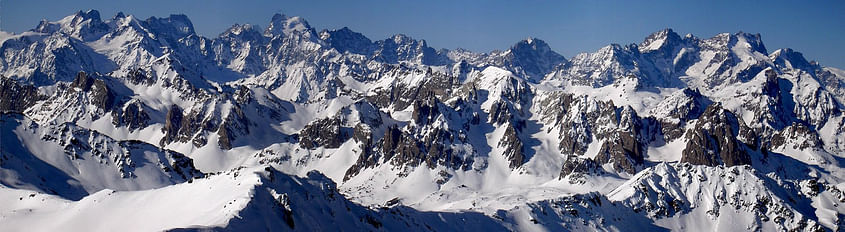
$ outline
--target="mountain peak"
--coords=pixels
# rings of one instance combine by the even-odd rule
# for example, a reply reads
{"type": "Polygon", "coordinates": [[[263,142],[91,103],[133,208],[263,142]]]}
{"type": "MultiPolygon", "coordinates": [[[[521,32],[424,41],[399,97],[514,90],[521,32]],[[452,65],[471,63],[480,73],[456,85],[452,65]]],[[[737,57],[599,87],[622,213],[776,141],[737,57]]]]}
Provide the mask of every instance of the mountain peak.
{"type": "Polygon", "coordinates": [[[561,55],[553,51],[549,45],[544,41],[540,39],[534,38],[528,38],[518,42],[512,46],[509,50],[515,55],[520,56],[546,56],[546,58],[550,58],[553,62],[561,62],[566,59],[561,55]]]}
{"type": "Polygon", "coordinates": [[[542,40],[535,38],[528,38],[515,43],[508,51],[512,57],[511,64],[512,68],[518,68],[526,73],[530,80],[536,82],[543,76],[551,71],[555,66],[567,60],[563,56],[553,51],[547,43],[542,40]]]}
{"type": "Polygon", "coordinates": [[[411,43],[416,42],[416,40],[409,36],[399,33],[401,34],[396,34],[390,37],[390,41],[391,39],[394,43],[399,44],[411,43]]]}
{"type": "Polygon", "coordinates": [[[395,34],[387,39],[379,41],[381,43],[391,43],[398,46],[410,46],[414,49],[420,48],[421,49],[434,49],[427,46],[427,42],[424,40],[417,40],[407,35],[399,33],[400,34],[395,34]]]}
{"type": "Polygon", "coordinates": [[[511,49],[515,49],[522,48],[531,47],[535,49],[543,50],[550,49],[549,45],[544,41],[540,39],[532,37],[528,37],[528,38],[522,40],[518,42],[511,47],[511,49]]]}
{"type": "Polygon", "coordinates": [[[786,48],[782,49],[779,49],[773,52],[770,56],[770,58],[777,66],[785,68],[801,69],[811,73],[815,70],[814,65],[809,62],[804,58],[803,54],[794,50],[790,48],[786,48]]]}
{"type": "Polygon", "coordinates": [[[671,46],[682,40],[680,36],[670,28],[667,28],[654,33],[653,33],[644,40],[639,46],[641,51],[645,51],[656,50],[667,46],[671,46]]]}
{"type": "Polygon", "coordinates": [[[360,33],[353,31],[347,27],[340,28],[342,29],[321,32],[321,38],[330,44],[330,46],[342,53],[347,51],[358,54],[367,54],[370,50],[373,43],[369,38],[360,33]]]}
{"type": "Polygon", "coordinates": [[[82,19],[86,19],[101,20],[100,15],[100,14],[97,10],[91,9],[88,10],[83,12],[84,11],[78,11],[74,16],[82,19]]]}
{"type": "Polygon", "coordinates": [[[235,35],[240,35],[244,33],[256,31],[256,26],[249,24],[235,24],[232,26],[223,33],[220,35],[222,36],[230,34],[235,35]]]}
{"type": "Polygon", "coordinates": [[[272,18],[269,27],[264,31],[265,36],[286,35],[296,31],[303,31],[311,29],[311,27],[306,20],[300,17],[296,16],[290,17],[283,14],[276,13],[272,18]]]}
{"type": "Polygon", "coordinates": [[[108,26],[102,20],[98,11],[94,10],[89,10],[85,11],[79,11],[72,15],[67,16],[56,22],[50,22],[46,20],[42,20],[41,23],[32,31],[43,33],[52,33],[59,32],[67,34],[79,39],[86,41],[97,38],[108,30],[108,26]]]}
{"type": "Polygon", "coordinates": [[[733,36],[739,38],[740,38],[746,41],[750,46],[753,51],[755,51],[759,52],[763,54],[768,54],[765,46],[762,41],[761,35],[758,33],[753,34],[744,32],[740,31],[733,36]]]}
{"type": "Polygon", "coordinates": [[[173,14],[168,17],[164,18],[151,17],[144,21],[150,26],[155,29],[162,29],[166,31],[172,31],[177,32],[181,35],[187,35],[195,33],[193,25],[189,18],[183,14],[173,14]]]}

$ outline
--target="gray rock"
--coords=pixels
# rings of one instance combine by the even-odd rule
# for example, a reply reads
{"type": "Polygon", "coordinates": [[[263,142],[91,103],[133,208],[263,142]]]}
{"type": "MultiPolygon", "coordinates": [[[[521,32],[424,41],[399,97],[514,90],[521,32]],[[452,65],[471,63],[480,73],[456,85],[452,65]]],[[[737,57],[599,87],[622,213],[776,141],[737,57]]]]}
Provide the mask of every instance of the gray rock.
{"type": "Polygon", "coordinates": [[[685,162],[697,165],[715,166],[720,165],[730,166],[751,164],[751,159],[747,149],[752,149],[753,144],[747,144],[746,142],[756,141],[753,131],[745,125],[741,118],[739,118],[729,111],[722,108],[721,104],[717,103],[708,107],[696,123],[694,129],[688,131],[686,137],[689,141],[682,153],[681,162],[685,162]]]}
{"type": "Polygon", "coordinates": [[[343,127],[341,120],[338,118],[334,117],[330,118],[320,119],[306,125],[300,133],[299,138],[300,138],[299,143],[303,148],[312,149],[319,147],[332,148],[337,148],[350,138],[352,137],[351,128],[343,127]]]}
{"type": "Polygon", "coordinates": [[[122,109],[117,109],[111,112],[113,118],[112,122],[114,126],[126,126],[130,131],[145,128],[150,124],[150,118],[147,112],[147,108],[144,104],[139,101],[134,101],[129,103],[122,109]]]}
{"type": "Polygon", "coordinates": [[[0,111],[5,112],[22,112],[40,100],[46,99],[46,96],[39,94],[37,88],[31,85],[22,85],[13,79],[0,76],[0,111]]]}

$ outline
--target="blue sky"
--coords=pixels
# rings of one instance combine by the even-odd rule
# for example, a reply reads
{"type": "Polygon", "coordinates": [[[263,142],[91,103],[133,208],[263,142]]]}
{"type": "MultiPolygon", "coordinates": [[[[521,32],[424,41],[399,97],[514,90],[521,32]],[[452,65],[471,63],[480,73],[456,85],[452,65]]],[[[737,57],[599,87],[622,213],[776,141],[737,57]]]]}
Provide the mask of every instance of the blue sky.
{"type": "Polygon", "coordinates": [[[762,34],[764,42],[770,52],[778,48],[789,47],[804,53],[808,59],[816,60],[826,66],[845,68],[845,1],[701,1],[693,3],[678,1],[538,1],[534,0],[520,1],[440,1],[377,0],[357,1],[328,1],[324,0],[294,1],[247,0],[233,1],[212,0],[200,1],[173,0],[128,1],[78,0],[74,1],[0,0],[0,30],[18,32],[33,28],[41,19],[56,20],[82,9],[98,9],[104,18],[110,18],[119,11],[142,18],[153,16],[162,17],[176,13],[187,14],[200,34],[213,37],[235,23],[248,23],[266,26],[273,13],[301,16],[317,29],[335,29],[346,26],[375,40],[399,33],[426,40],[430,46],[437,48],[462,48],[484,52],[496,49],[505,49],[519,40],[529,37],[536,37],[547,41],[553,49],[567,57],[583,52],[590,52],[611,43],[627,44],[640,42],[649,34],[664,28],[672,28],[681,35],[689,33],[706,39],[718,33],[743,31],[762,34]]]}

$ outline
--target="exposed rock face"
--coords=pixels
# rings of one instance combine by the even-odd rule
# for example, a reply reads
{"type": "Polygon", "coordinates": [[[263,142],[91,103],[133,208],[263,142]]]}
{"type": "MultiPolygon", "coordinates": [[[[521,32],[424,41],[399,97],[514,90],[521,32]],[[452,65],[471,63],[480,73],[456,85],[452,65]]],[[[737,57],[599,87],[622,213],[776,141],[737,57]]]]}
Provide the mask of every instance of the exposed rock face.
{"type": "MultiPolygon", "coordinates": [[[[368,101],[359,101],[351,105],[341,108],[336,115],[328,118],[319,119],[307,125],[300,133],[300,138],[299,143],[302,147],[310,149],[322,146],[326,148],[338,148],[345,142],[352,138],[357,142],[362,142],[361,147],[362,151],[367,152],[372,150],[371,146],[374,139],[372,131],[383,126],[384,121],[381,117],[385,117],[382,112],[368,101]]],[[[433,111],[431,117],[436,117],[433,111]]],[[[369,154],[362,154],[363,157],[369,154]]],[[[425,118],[429,116],[419,116],[425,118]]]]}
{"type": "Polygon", "coordinates": [[[375,41],[374,59],[380,61],[387,63],[397,63],[401,61],[411,61],[428,65],[443,65],[449,60],[445,55],[438,52],[434,49],[428,46],[425,40],[416,40],[403,34],[398,34],[390,38],[383,40],[375,41]]]}
{"type": "Polygon", "coordinates": [[[322,39],[328,42],[330,46],[336,49],[340,52],[349,52],[351,53],[367,55],[371,53],[373,48],[373,42],[362,34],[353,31],[346,27],[341,28],[341,29],[329,31],[324,31],[320,33],[322,39]]]}
{"type": "Polygon", "coordinates": [[[403,132],[396,126],[390,126],[385,132],[380,149],[384,154],[385,160],[391,160],[392,164],[397,165],[409,164],[416,166],[422,162],[421,149],[421,145],[407,134],[403,132]],[[395,157],[399,157],[400,158],[392,159],[395,157]]]}
{"type": "MultiPolygon", "coordinates": [[[[378,148],[375,144],[379,138],[374,134],[374,130],[381,128],[384,122],[382,118],[382,112],[366,101],[361,101],[354,104],[357,115],[353,113],[350,107],[344,107],[341,111],[340,117],[346,120],[359,121],[352,129],[352,139],[359,144],[360,153],[356,162],[345,172],[344,180],[347,180],[360,172],[362,169],[376,166],[383,153],[377,152],[378,148]]],[[[386,134],[396,127],[387,127],[386,134]]]]}
{"type": "Polygon", "coordinates": [[[247,134],[250,132],[249,128],[250,122],[244,114],[242,108],[238,105],[234,105],[225,119],[224,117],[222,124],[218,128],[217,132],[218,138],[218,146],[222,149],[232,149],[232,143],[238,135],[247,134]]]}
{"type": "Polygon", "coordinates": [[[817,148],[822,146],[822,142],[818,135],[808,127],[801,123],[796,122],[773,136],[771,140],[771,148],[778,148],[792,143],[792,149],[803,150],[809,148],[817,148]]]}
{"type": "MultiPolygon", "coordinates": [[[[497,143],[498,147],[503,149],[502,155],[508,160],[510,169],[515,169],[520,167],[531,158],[525,145],[526,137],[524,130],[526,126],[526,118],[531,117],[527,109],[531,108],[533,94],[526,82],[515,79],[510,76],[505,79],[499,81],[496,85],[501,88],[498,93],[499,95],[493,95],[496,99],[490,106],[487,120],[491,125],[505,128],[503,135],[497,143]]],[[[474,83],[480,85],[489,85],[489,83],[474,83]]],[[[476,94],[472,94],[468,97],[472,97],[476,94]]]]}
{"type": "Polygon", "coordinates": [[[524,145],[522,141],[518,135],[518,129],[514,126],[508,124],[502,139],[498,143],[499,147],[506,148],[503,152],[503,156],[509,161],[509,168],[514,169],[520,167],[527,159],[525,154],[524,145]]]}
{"type": "Polygon", "coordinates": [[[171,142],[176,140],[176,137],[179,131],[182,124],[183,117],[182,110],[176,105],[171,105],[167,112],[165,120],[165,126],[161,129],[165,136],[160,140],[160,145],[163,146],[171,142]]]}
{"type": "Polygon", "coordinates": [[[346,170],[343,181],[345,181],[359,173],[362,169],[376,166],[379,161],[380,156],[376,154],[374,147],[374,136],[372,130],[367,126],[363,124],[360,124],[353,129],[353,139],[360,143],[359,148],[361,150],[358,158],[352,166],[346,170]]]}
{"type": "Polygon", "coordinates": [[[35,87],[31,85],[22,85],[18,83],[13,79],[0,76],[0,111],[22,112],[27,108],[33,105],[38,101],[46,98],[46,96],[40,95],[35,87]]]}
{"type": "Polygon", "coordinates": [[[299,143],[302,147],[310,149],[322,146],[326,148],[337,148],[352,136],[352,128],[343,127],[341,120],[338,118],[334,117],[330,118],[320,119],[308,124],[300,133],[300,139],[299,143]]]}
{"type": "Polygon", "coordinates": [[[641,69],[648,68],[639,66],[643,63],[636,62],[639,58],[640,54],[636,45],[625,46],[617,44],[613,44],[602,48],[595,53],[589,54],[580,54],[573,57],[567,62],[560,66],[554,74],[555,78],[564,79],[576,85],[599,87],[613,84],[618,77],[631,77],[648,78],[641,69]]]}
{"type": "MultiPolygon", "coordinates": [[[[206,176],[194,166],[193,160],[180,153],[155,147],[149,144],[138,141],[131,140],[129,141],[120,141],[121,146],[131,150],[134,149],[157,149],[159,152],[164,153],[166,158],[169,163],[165,165],[162,165],[162,170],[174,176],[186,181],[198,177],[206,176]]],[[[121,164],[126,164],[132,166],[134,162],[128,161],[122,161],[121,164]]],[[[125,155],[122,159],[129,159],[125,155]]]]}
{"type": "Polygon", "coordinates": [[[131,83],[138,85],[146,85],[148,86],[154,84],[156,79],[148,77],[150,76],[147,72],[142,69],[136,69],[131,71],[130,71],[125,78],[131,83]]]}
{"type": "Polygon", "coordinates": [[[794,117],[793,109],[787,108],[786,103],[794,101],[789,93],[790,89],[781,90],[780,82],[785,81],[779,78],[775,70],[771,69],[766,69],[764,73],[766,80],[761,89],[762,98],[765,104],[761,106],[749,106],[754,112],[754,122],[760,122],[763,126],[763,128],[758,129],[758,132],[762,130],[779,130],[788,126],[794,117]]]}
{"type": "Polygon", "coordinates": [[[802,196],[772,191],[769,190],[787,184],[781,182],[773,181],[763,173],[756,170],[749,166],[723,167],[711,167],[681,163],[672,164],[661,163],[644,171],[638,178],[632,179],[623,186],[626,191],[618,191],[607,197],[613,200],[618,200],[616,204],[627,206],[635,212],[647,214],[654,218],[671,218],[697,210],[705,209],[702,221],[713,220],[724,220],[726,210],[748,212],[759,222],[748,228],[755,229],[764,228],[762,223],[771,222],[774,230],[785,231],[825,231],[822,225],[808,218],[813,217],[814,210],[805,208],[810,201],[802,196]],[[701,191],[701,189],[709,189],[712,191],[701,191]]]}
{"type": "Polygon", "coordinates": [[[413,123],[402,127],[395,125],[388,125],[384,130],[384,134],[376,135],[372,132],[383,124],[383,120],[371,115],[381,115],[381,113],[363,113],[367,112],[380,112],[370,104],[355,104],[358,113],[357,117],[362,123],[355,125],[352,134],[355,141],[359,142],[361,151],[357,161],[347,170],[344,179],[348,180],[358,174],[363,169],[374,167],[383,163],[388,163],[405,171],[423,165],[434,170],[438,166],[443,166],[453,169],[469,169],[472,163],[473,149],[466,139],[466,129],[449,129],[448,121],[442,120],[450,116],[443,116],[460,114],[439,102],[433,95],[423,99],[419,99],[410,104],[415,108],[411,116],[413,123]],[[445,107],[450,110],[443,113],[445,107]]]}
{"type": "Polygon", "coordinates": [[[599,134],[600,137],[604,137],[605,141],[595,159],[597,163],[602,164],[612,163],[615,170],[620,171],[624,171],[630,174],[634,174],[637,170],[636,166],[642,164],[644,159],[644,151],[645,143],[652,139],[647,137],[650,133],[648,132],[646,127],[633,109],[629,107],[625,107],[618,113],[616,130],[611,132],[607,135],[599,134]]]}
{"type": "Polygon", "coordinates": [[[459,139],[449,131],[442,129],[434,128],[420,139],[412,135],[401,130],[395,126],[389,126],[386,131],[382,141],[376,149],[382,154],[383,162],[388,161],[393,165],[397,167],[408,168],[417,167],[424,164],[429,168],[434,168],[441,165],[455,169],[468,169],[472,162],[468,154],[463,154],[464,151],[454,149],[453,146],[460,144],[459,139]]]}
{"type": "Polygon", "coordinates": [[[652,114],[660,123],[663,136],[666,141],[670,142],[683,136],[685,127],[688,121],[699,118],[712,101],[703,96],[699,90],[686,88],[668,97],[662,101],[653,109],[652,114]]]}
{"type": "Polygon", "coordinates": [[[580,156],[585,154],[590,143],[597,142],[602,142],[600,150],[596,156],[594,161],[599,164],[605,164],[612,163],[615,170],[634,174],[637,170],[636,166],[642,165],[645,154],[645,145],[654,140],[659,130],[658,124],[654,119],[641,119],[631,107],[618,108],[611,102],[598,101],[581,96],[577,97],[567,94],[563,94],[555,97],[544,104],[561,105],[561,110],[557,112],[544,112],[548,115],[556,115],[552,119],[559,129],[560,147],[562,154],[580,156]]]}
{"type": "Polygon", "coordinates": [[[540,80],[545,74],[550,72],[556,66],[566,61],[564,57],[557,53],[551,50],[548,44],[539,39],[534,38],[521,41],[512,46],[509,50],[510,52],[503,58],[502,65],[515,73],[523,73],[530,80],[540,80]]]}
{"type": "Polygon", "coordinates": [[[438,104],[439,102],[433,95],[429,94],[424,100],[420,101],[413,101],[413,107],[412,119],[420,125],[426,125],[432,123],[440,113],[439,114],[438,104]]]}
{"type": "Polygon", "coordinates": [[[522,131],[525,126],[525,121],[520,117],[521,112],[517,109],[508,101],[498,101],[491,106],[489,117],[489,122],[492,124],[506,127],[505,131],[498,143],[498,147],[504,148],[503,155],[509,162],[509,167],[513,169],[517,168],[527,161],[529,157],[526,157],[524,144],[522,136],[522,131]]]}
{"type": "Polygon", "coordinates": [[[449,127],[450,119],[459,113],[439,102],[435,97],[435,93],[430,93],[427,98],[415,100],[412,104],[415,108],[412,117],[414,123],[403,128],[393,127],[387,129],[383,138],[383,145],[379,148],[384,155],[385,161],[389,160],[392,165],[406,168],[419,166],[423,164],[432,169],[440,165],[455,169],[468,169],[472,161],[471,157],[473,152],[466,140],[466,132],[463,128],[454,129],[449,127]]]}
{"type": "Polygon", "coordinates": [[[511,107],[509,103],[505,101],[497,101],[491,105],[488,122],[499,125],[507,123],[511,121],[515,117],[511,112],[515,111],[511,107]]]}
{"type": "Polygon", "coordinates": [[[448,99],[456,87],[461,86],[458,77],[438,72],[433,72],[429,69],[423,71],[414,69],[401,65],[391,65],[373,75],[380,76],[403,76],[424,74],[426,77],[422,82],[411,85],[403,83],[395,83],[388,88],[374,90],[377,94],[366,96],[366,100],[381,108],[391,107],[395,110],[403,110],[410,106],[416,101],[433,97],[437,99],[448,99]]]}
{"type": "Polygon", "coordinates": [[[578,111],[572,107],[579,107],[580,101],[576,102],[575,95],[566,94],[559,97],[554,104],[559,104],[561,108],[560,112],[550,114],[555,114],[554,123],[560,125],[561,130],[559,136],[560,139],[559,148],[563,154],[570,154],[583,155],[592,139],[592,134],[590,128],[590,120],[586,114],[578,112],[578,111]]]}
{"type": "Polygon", "coordinates": [[[208,143],[205,132],[210,131],[215,131],[217,128],[215,122],[209,119],[203,119],[202,113],[203,112],[197,109],[193,109],[192,111],[183,117],[182,124],[179,131],[179,142],[186,142],[190,141],[194,147],[202,147],[208,143]]]}
{"type": "Polygon", "coordinates": [[[196,147],[201,147],[207,144],[209,135],[216,134],[218,139],[216,145],[223,149],[230,149],[235,145],[235,141],[238,137],[250,134],[251,130],[257,123],[247,118],[247,111],[267,118],[256,118],[256,120],[281,120],[283,107],[272,99],[263,99],[267,105],[258,104],[247,88],[241,88],[237,91],[224,93],[214,99],[207,99],[201,104],[197,104],[190,108],[190,112],[184,112],[178,105],[172,105],[167,111],[165,118],[165,124],[162,130],[164,136],[159,143],[163,146],[175,142],[190,142],[196,147]],[[228,113],[223,109],[228,108],[228,113]]]}
{"type": "Polygon", "coordinates": [[[570,183],[575,184],[580,184],[585,183],[586,176],[594,174],[601,173],[601,166],[591,159],[574,156],[567,156],[563,163],[560,174],[559,179],[568,178],[570,183]]]}
{"type": "Polygon", "coordinates": [[[697,121],[694,129],[687,132],[686,137],[689,141],[682,153],[681,162],[686,162],[697,165],[715,166],[720,165],[730,166],[751,164],[751,159],[747,150],[756,148],[756,137],[753,132],[742,120],[729,111],[722,108],[721,104],[717,103],[712,105],[706,109],[702,116],[697,121]]]}
{"type": "Polygon", "coordinates": [[[93,78],[88,76],[85,72],[80,72],[76,77],[70,86],[70,87],[75,89],[77,88],[84,92],[89,92],[90,90],[91,96],[90,102],[104,111],[111,111],[115,103],[116,96],[110,89],[102,79],[93,78]]]}
{"type": "Polygon", "coordinates": [[[145,128],[149,125],[150,119],[145,105],[139,101],[132,101],[125,106],[122,110],[118,110],[112,111],[113,120],[112,123],[116,126],[126,126],[130,131],[145,128]]]}

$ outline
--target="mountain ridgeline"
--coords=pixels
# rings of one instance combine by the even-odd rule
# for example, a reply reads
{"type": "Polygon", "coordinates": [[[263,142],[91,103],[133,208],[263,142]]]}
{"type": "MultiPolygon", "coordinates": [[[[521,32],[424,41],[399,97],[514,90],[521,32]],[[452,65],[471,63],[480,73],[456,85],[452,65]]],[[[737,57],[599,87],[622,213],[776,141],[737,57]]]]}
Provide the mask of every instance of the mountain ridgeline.
{"type": "MultiPolygon", "coordinates": [[[[238,23],[212,39],[197,34],[186,15],[141,19],[121,13],[105,20],[93,9],[53,21],[42,21],[34,30],[0,36],[0,136],[0,194],[14,200],[0,208],[0,223],[16,228],[69,206],[79,209],[67,217],[83,222],[99,215],[117,215],[143,198],[182,198],[187,191],[199,191],[210,203],[192,208],[197,215],[215,215],[214,221],[175,216],[158,224],[138,227],[150,230],[482,230],[628,230],[635,226],[644,230],[750,230],[833,231],[845,229],[845,169],[845,71],[810,61],[790,48],[768,51],[759,34],[725,33],[706,38],[678,34],[670,28],[656,32],[637,44],[614,44],[566,59],[537,37],[519,41],[506,50],[484,53],[432,48],[425,42],[401,34],[375,41],[351,29],[317,30],[300,17],[273,15],[267,27],[238,23]],[[40,194],[43,204],[29,203],[40,194]],[[37,209],[33,214],[21,213],[24,208],[37,209]]],[[[163,203],[150,205],[148,212],[168,211],[163,203]]],[[[59,227],[46,223],[37,227],[48,231],[59,227]]],[[[128,225],[140,218],[119,218],[128,225]]]]}

